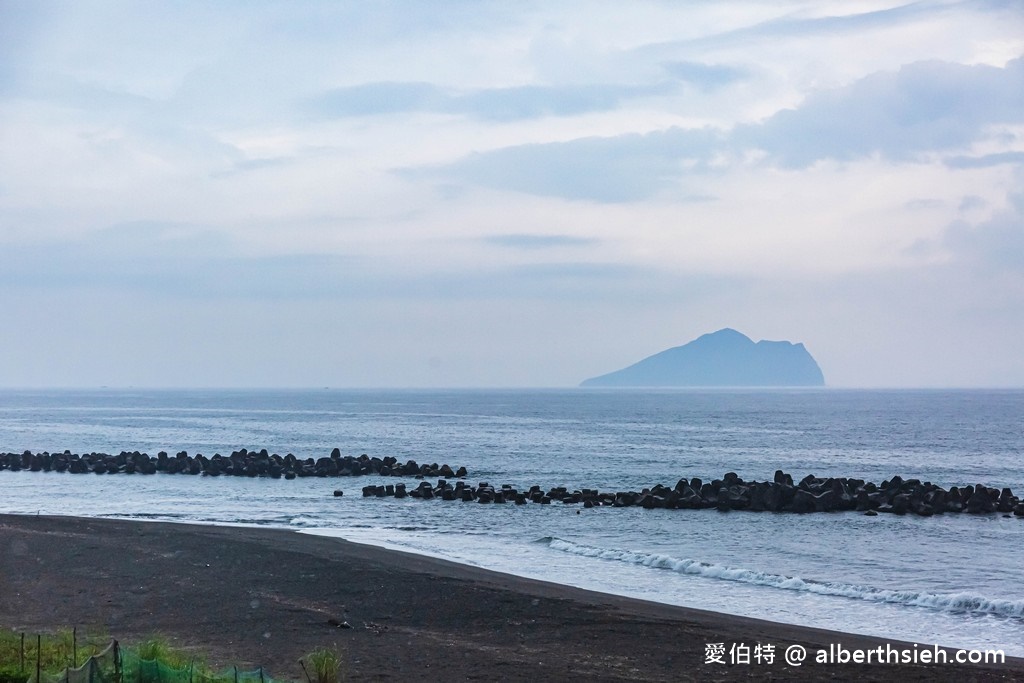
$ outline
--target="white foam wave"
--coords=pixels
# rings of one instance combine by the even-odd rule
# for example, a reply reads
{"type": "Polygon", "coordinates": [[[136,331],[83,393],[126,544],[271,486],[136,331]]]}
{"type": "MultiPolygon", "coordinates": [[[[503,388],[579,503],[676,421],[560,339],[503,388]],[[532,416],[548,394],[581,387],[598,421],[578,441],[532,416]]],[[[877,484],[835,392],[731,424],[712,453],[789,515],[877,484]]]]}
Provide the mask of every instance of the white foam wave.
{"type": "Polygon", "coordinates": [[[314,527],[322,525],[322,520],[315,517],[299,514],[287,520],[289,525],[303,527],[314,527]]]}
{"type": "Polygon", "coordinates": [[[633,564],[707,578],[809,593],[882,603],[897,604],[958,613],[987,614],[1015,618],[1024,618],[1024,600],[994,599],[968,593],[936,594],[918,591],[902,591],[835,582],[825,582],[703,562],[693,559],[682,559],[664,555],[615,549],[605,549],[571,542],[556,538],[547,537],[539,540],[554,550],[582,556],[633,564]]]}

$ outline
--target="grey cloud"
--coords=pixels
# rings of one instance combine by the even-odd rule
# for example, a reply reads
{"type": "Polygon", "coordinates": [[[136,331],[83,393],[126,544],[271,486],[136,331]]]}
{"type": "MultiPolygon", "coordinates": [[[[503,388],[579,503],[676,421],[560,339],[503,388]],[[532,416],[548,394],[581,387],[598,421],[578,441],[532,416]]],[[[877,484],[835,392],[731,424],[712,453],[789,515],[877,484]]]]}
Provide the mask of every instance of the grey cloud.
{"type": "Polygon", "coordinates": [[[429,83],[415,82],[378,82],[333,89],[312,100],[312,108],[321,115],[329,117],[348,117],[417,112],[428,112],[467,115],[485,120],[502,121],[535,118],[545,116],[564,116],[615,109],[625,100],[664,93],[671,86],[663,85],[640,86],[607,84],[591,84],[556,86],[527,86],[459,91],[445,89],[429,83]]]}
{"type": "MultiPolygon", "coordinates": [[[[445,166],[402,170],[406,175],[566,199],[605,202],[627,202],[645,199],[675,185],[687,173],[707,172],[713,154],[737,154],[752,148],[767,152],[766,163],[799,168],[826,159],[844,161],[876,155],[892,160],[904,161],[965,146],[984,137],[988,125],[1024,122],[1024,58],[1011,61],[1003,68],[932,62],[913,63],[895,72],[878,72],[843,88],[813,93],[795,109],[781,111],[761,123],[739,126],[728,133],[675,128],[649,133],[515,146],[476,153],[445,166]]],[[[946,163],[959,167],[1019,162],[1021,153],[1013,152],[978,158],[955,157],[946,163]]]]}
{"type": "Polygon", "coordinates": [[[979,137],[987,124],[1024,122],[1024,59],[1016,59],[1003,68],[928,62],[910,64],[895,72],[875,73],[844,88],[811,94],[798,108],[779,112],[760,124],[740,127],[733,132],[733,142],[738,145],[756,147],[768,152],[775,161],[788,167],[803,167],[823,159],[849,160],[876,154],[895,160],[910,160],[923,153],[947,150],[965,146],[979,137]]]}
{"type": "Polygon", "coordinates": [[[664,63],[665,70],[674,77],[680,80],[697,86],[705,90],[713,90],[738,81],[744,80],[748,74],[746,70],[736,67],[685,61],[664,63]]]}
{"type": "Polygon", "coordinates": [[[1011,151],[1009,152],[997,153],[979,156],[956,156],[948,158],[944,162],[948,167],[958,169],[968,169],[983,168],[1006,164],[1019,164],[1024,163],[1024,152],[1018,151],[1011,151]]]}
{"type": "Polygon", "coordinates": [[[536,250],[569,247],[581,247],[590,246],[600,243],[599,239],[556,234],[547,235],[525,234],[507,234],[484,237],[482,241],[491,245],[502,247],[525,250],[536,250]]]}
{"type": "Polygon", "coordinates": [[[481,90],[460,97],[454,102],[456,110],[490,120],[510,120],[554,116],[564,116],[616,109],[623,100],[641,96],[650,95],[661,91],[661,87],[647,87],[604,85],[575,85],[571,86],[526,86],[513,88],[481,90]]]}
{"type": "Polygon", "coordinates": [[[649,197],[675,184],[682,173],[683,160],[690,159],[700,167],[720,142],[718,134],[709,130],[686,130],[675,128],[643,135],[632,134],[608,138],[585,138],[559,143],[522,145],[474,154],[447,166],[404,170],[404,175],[421,176],[537,195],[611,203],[635,201],[649,197]]]}

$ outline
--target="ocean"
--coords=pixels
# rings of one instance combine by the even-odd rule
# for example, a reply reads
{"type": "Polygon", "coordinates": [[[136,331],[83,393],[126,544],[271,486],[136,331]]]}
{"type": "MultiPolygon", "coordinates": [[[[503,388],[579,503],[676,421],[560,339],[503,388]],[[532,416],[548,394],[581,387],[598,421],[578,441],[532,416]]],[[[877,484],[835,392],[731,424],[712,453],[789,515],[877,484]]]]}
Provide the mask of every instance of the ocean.
{"type": "MultiPolygon", "coordinates": [[[[130,390],[0,391],[0,452],[157,452],[228,455],[241,447],[317,458],[337,447],[344,453],[467,466],[471,483],[632,490],[698,476],[707,481],[733,471],[746,480],[770,480],[778,468],[790,474],[863,478],[878,483],[895,475],[944,485],[986,484],[1024,494],[1024,391],[1020,390],[477,390],[301,390],[297,391],[130,390]]],[[[666,603],[927,644],[990,649],[1024,657],[1024,517],[952,514],[929,517],[837,513],[795,514],[540,505],[491,505],[360,496],[363,485],[404,482],[415,487],[413,478],[372,477],[280,480],[176,475],[83,475],[0,471],[0,511],[279,527],[426,554],[509,573],[666,603]]]]}

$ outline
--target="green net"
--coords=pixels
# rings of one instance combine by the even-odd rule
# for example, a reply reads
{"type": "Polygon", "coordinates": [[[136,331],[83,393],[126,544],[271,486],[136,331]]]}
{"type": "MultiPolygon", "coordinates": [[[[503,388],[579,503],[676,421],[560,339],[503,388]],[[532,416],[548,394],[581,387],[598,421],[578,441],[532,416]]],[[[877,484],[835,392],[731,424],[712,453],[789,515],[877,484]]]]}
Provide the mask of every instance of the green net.
{"type": "Polygon", "coordinates": [[[175,668],[162,662],[140,658],[135,652],[126,649],[122,651],[121,661],[122,665],[122,683],[191,683],[193,676],[193,669],[192,665],[181,668],[175,668]]]}
{"type": "Polygon", "coordinates": [[[110,645],[101,652],[88,658],[83,664],[77,667],[69,667],[61,672],[55,674],[39,671],[38,681],[34,671],[28,679],[28,683],[120,683],[120,665],[119,658],[120,652],[116,641],[112,641],[110,645]]]}
{"type": "Polygon", "coordinates": [[[194,662],[180,668],[155,660],[143,659],[133,650],[120,648],[114,640],[105,650],[91,657],[79,667],[66,669],[53,675],[42,670],[37,678],[34,672],[28,678],[27,683],[285,683],[270,677],[262,668],[246,671],[232,667],[216,672],[195,666],[194,662]]]}
{"type": "Polygon", "coordinates": [[[271,683],[282,683],[278,681],[272,681],[264,672],[262,668],[258,668],[250,671],[244,671],[233,669],[229,669],[222,672],[221,676],[230,676],[234,675],[234,679],[239,683],[265,683],[269,681],[271,683]]]}

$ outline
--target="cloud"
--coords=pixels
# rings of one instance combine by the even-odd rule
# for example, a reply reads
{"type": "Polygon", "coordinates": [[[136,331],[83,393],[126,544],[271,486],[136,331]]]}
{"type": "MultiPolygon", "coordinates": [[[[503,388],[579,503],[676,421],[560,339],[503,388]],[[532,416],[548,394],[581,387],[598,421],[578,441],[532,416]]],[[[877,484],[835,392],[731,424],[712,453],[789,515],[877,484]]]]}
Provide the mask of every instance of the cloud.
{"type": "Polygon", "coordinates": [[[438,110],[444,108],[452,96],[437,86],[427,83],[376,82],[333,89],[324,93],[312,101],[313,107],[323,115],[333,117],[367,116],[383,114],[438,110]]]}
{"type": "MultiPolygon", "coordinates": [[[[638,50],[643,52],[660,51],[683,48],[693,49],[698,48],[708,49],[767,40],[790,39],[801,39],[816,36],[837,36],[877,29],[885,29],[950,13],[956,9],[956,3],[913,2],[890,8],[844,14],[828,14],[821,16],[808,16],[795,12],[736,28],[682,40],[671,41],[645,46],[638,50]]],[[[996,1],[979,3],[971,9],[985,9],[987,5],[996,10],[1009,3],[996,1]]]]}
{"type": "Polygon", "coordinates": [[[986,168],[1006,164],[1020,164],[1024,163],[1024,151],[1012,151],[976,156],[956,156],[945,159],[944,164],[950,168],[961,169],[969,169],[986,168]]]}
{"type": "Polygon", "coordinates": [[[512,88],[480,90],[468,93],[455,100],[455,110],[489,120],[508,120],[534,118],[545,116],[567,116],[615,109],[626,100],[663,93],[666,87],[660,85],[650,86],[639,86],[606,84],[585,84],[557,86],[524,86],[512,88]]]}
{"type": "Polygon", "coordinates": [[[482,238],[483,243],[501,247],[523,250],[539,250],[569,247],[574,248],[594,245],[600,242],[598,239],[568,235],[509,234],[495,235],[482,238]]]}
{"type": "Polygon", "coordinates": [[[17,89],[20,84],[27,80],[22,72],[25,53],[31,50],[35,38],[46,19],[47,8],[41,3],[0,2],[0,95],[4,95],[17,89]]]}
{"type": "Polygon", "coordinates": [[[724,86],[746,79],[749,75],[746,69],[724,65],[710,64],[686,61],[666,62],[663,67],[669,74],[678,79],[696,86],[708,91],[712,91],[724,86]]]}
{"type": "Polygon", "coordinates": [[[710,130],[688,130],[674,128],[647,134],[630,134],[606,138],[594,137],[554,143],[521,145],[473,154],[449,165],[405,170],[404,174],[411,177],[426,177],[536,195],[609,203],[637,201],[674,187],[687,159],[702,165],[720,142],[718,134],[710,130]]]}
{"type": "MultiPolygon", "coordinates": [[[[113,225],[70,243],[5,246],[9,265],[0,271],[0,286],[9,291],[43,292],[105,289],[120,292],[133,292],[161,298],[255,300],[359,301],[373,299],[426,300],[434,297],[449,301],[516,298],[576,299],[597,294],[614,297],[649,290],[653,280],[666,277],[634,265],[583,261],[528,262],[511,265],[482,261],[475,266],[456,269],[438,267],[422,271],[403,270],[386,258],[324,253],[253,255],[241,252],[237,243],[206,227],[187,224],[144,221],[113,225]]],[[[481,239],[486,243],[527,253],[558,248],[580,248],[599,243],[597,239],[558,235],[507,234],[481,239]]]]}
{"type": "Polygon", "coordinates": [[[951,313],[970,311],[1010,350],[1020,337],[1020,208],[1014,168],[1023,165],[1021,60],[1007,61],[1024,52],[1019,2],[939,0],[860,3],[641,2],[622,13],[619,4],[452,2],[311,2],[32,3],[0,1],[0,288],[12,329],[42,329],[59,321],[94,344],[70,364],[64,337],[43,353],[36,338],[5,354],[2,375],[32,382],[80,381],[91,363],[97,383],[123,364],[129,342],[154,382],[212,381],[192,366],[238,365],[235,381],[268,366],[260,381],[319,382],[325,368],[361,367],[366,384],[410,382],[408,359],[426,344],[433,355],[480,360],[440,382],[480,383],[496,367],[504,383],[550,381],[545,366],[571,381],[589,375],[587,354],[624,353],[727,326],[775,326],[761,336],[831,338],[853,356],[832,355],[850,382],[888,381],[894,357],[919,363],[904,382],[948,382],[954,363],[936,362],[929,338],[986,337],[951,313]],[[284,339],[301,352],[280,353],[284,339]]]}
{"type": "MultiPolygon", "coordinates": [[[[741,125],[726,133],[705,129],[672,128],[645,134],[628,134],[513,146],[472,154],[448,165],[403,171],[411,177],[420,176],[536,195],[602,202],[632,202],[647,199],[671,188],[677,189],[684,175],[710,170],[715,156],[741,160],[745,152],[754,149],[766,155],[764,162],[787,168],[805,168],[820,160],[848,161],[875,156],[894,161],[916,161],[930,154],[962,149],[985,138],[991,125],[1024,123],[1024,58],[1017,58],[1002,68],[981,65],[969,66],[934,61],[913,63],[893,72],[877,72],[842,88],[813,92],[797,107],[776,113],[761,123],[741,125]]],[[[949,163],[956,167],[1016,162],[1020,153],[1008,152],[970,161],[965,157],[954,157],[949,163]]]]}
{"type": "Polygon", "coordinates": [[[567,116],[616,109],[624,100],[664,93],[668,85],[645,86],[606,84],[582,84],[551,86],[535,85],[501,88],[461,90],[448,89],[426,82],[376,82],[332,89],[313,99],[312,108],[323,116],[337,118],[419,112],[428,112],[461,115],[492,121],[508,121],[553,116],[567,116]]]}
{"type": "Polygon", "coordinates": [[[914,160],[924,154],[964,148],[984,136],[986,127],[993,124],[1024,123],[1024,58],[1017,58],[1001,68],[983,65],[969,66],[933,61],[909,64],[897,71],[872,74],[846,87],[813,93],[795,109],[781,111],[759,124],[739,127],[732,136],[733,144],[755,147],[768,153],[773,160],[787,167],[805,167],[824,158],[843,161],[874,155],[897,161],[914,160]]]}
{"type": "Polygon", "coordinates": [[[889,28],[906,22],[949,12],[952,8],[948,3],[921,2],[912,2],[885,9],[845,14],[835,14],[816,17],[786,16],[760,23],[747,29],[736,31],[734,36],[755,35],[765,37],[806,36],[810,34],[829,34],[833,35],[879,28],[889,28]]]}

